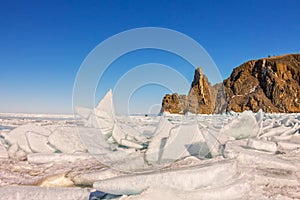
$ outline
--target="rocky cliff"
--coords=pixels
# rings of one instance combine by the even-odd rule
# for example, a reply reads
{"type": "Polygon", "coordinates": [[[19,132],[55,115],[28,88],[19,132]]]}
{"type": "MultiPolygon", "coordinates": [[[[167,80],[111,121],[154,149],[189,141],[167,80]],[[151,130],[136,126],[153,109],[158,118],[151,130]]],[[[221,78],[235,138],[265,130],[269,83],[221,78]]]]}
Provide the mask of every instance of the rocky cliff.
{"type": "Polygon", "coordinates": [[[226,90],[227,104],[228,102],[227,110],[232,110],[238,112],[245,110],[252,110],[256,112],[261,108],[265,112],[284,112],[288,113],[295,112],[300,112],[300,54],[292,54],[288,55],[280,56],[249,61],[234,69],[230,77],[223,82],[226,90]]]}
{"type": "Polygon", "coordinates": [[[215,86],[212,86],[207,77],[203,74],[201,66],[195,70],[194,77],[190,90],[188,95],[178,95],[177,93],[171,94],[173,95],[167,94],[163,99],[161,112],[166,111],[172,113],[178,113],[183,114],[187,112],[195,113],[199,113],[206,114],[215,113],[217,109],[215,105],[217,101],[217,96],[221,94],[221,91],[219,94],[218,91],[222,87],[222,83],[215,86]]]}
{"type": "Polygon", "coordinates": [[[261,109],[265,112],[284,112],[288,113],[295,112],[300,112],[300,54],[291,54],[280,56],[249,61],[234,69],[230,77],[222,83],[212,86],[205,75],[202,72],[201,68],[196,69],[193,81],[188,95],[168,94],[163,98],[161,111],[167,111],[171,113],[183,113],[187,112],[207,114],[229,111],[241,112],[245,110],[251,110],[255,112],[261,109]]]}

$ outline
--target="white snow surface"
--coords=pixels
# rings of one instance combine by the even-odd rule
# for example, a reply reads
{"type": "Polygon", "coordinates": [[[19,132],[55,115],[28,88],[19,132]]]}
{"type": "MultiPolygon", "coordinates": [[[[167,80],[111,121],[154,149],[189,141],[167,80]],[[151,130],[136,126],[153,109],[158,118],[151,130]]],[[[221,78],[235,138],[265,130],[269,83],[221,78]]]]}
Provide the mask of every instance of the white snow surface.
{"type": "Polygon", "coordinates": [[[250,199],[300,199],[300,114],[270,114],[261,112],[255,113],[248,111],[241,113],[230,112],[226,114],[202,115],[174,115],[166,113],[161,116],[115,116],[112,98],[112,90],[107,94],[94,110],[77,106],[76,110],[81,119],[70,120],[65,116],[58,116],[59,120],[50,119],[44,120],[40,117],[12,114],[6,116],[4,112],[0,116],[1,126],[13,127],[13,130],[1,130],[0,135],[0,159],[13,159],[22,153],[22,160],[26,156],[29,164],[42,164],[69,163],[88,160],[94,158],[107,167],[109,171],[95,171],[89,174],[82,174],[76,178],[74,182],[80,184],[84,183],[93,184],[94,188],[111,194],[120,195],[122,200],[146,199],[250,199]]]}

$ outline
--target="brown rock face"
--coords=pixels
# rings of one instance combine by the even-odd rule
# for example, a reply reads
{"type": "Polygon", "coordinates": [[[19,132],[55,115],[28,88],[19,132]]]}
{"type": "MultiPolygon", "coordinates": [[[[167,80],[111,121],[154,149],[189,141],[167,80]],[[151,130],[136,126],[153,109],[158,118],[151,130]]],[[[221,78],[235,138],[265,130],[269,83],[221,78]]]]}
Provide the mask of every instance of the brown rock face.
{"type": "Polygon", "coordinates": [[[186,95],[179,95],[176,93],[175,93],[171,95],[170,94],[166,94],[164,98],[163,97],[162,106],[161,112],[168,111],[166,112],[174,113],[178,113],[182,114],[184,109],[185,105],[183,105],[186,101],[186,95]]]}
{"type": "Polygon", "coordinates": [[[218,95],[218,90],[221,89],[220,85],[212,87],[206,76],[202,72],[202,68],[200,67],[195,70],[194,78],[188,95],[178,95],[177,93],[171,94],[173,95],[168,94],[163,98],[161,111],[163,112],[166,111],[172,113],[178,113],[183,114],[187,112],[196,113],[209,114],[215,112],[215,105],[216,99],[218,95]]]}
{"type": "Polygon", "coordinates": [[[238,112],[249,110],[256,112],[261,109],[265,112],[284,112],[289,113],[296,112],[300,112],[300,54],[294,54],[292,55],[287,55],[251,61],[245,63],[233,70],[233,71],[230,77],[223,82],[226,89],[227,102],[228,102],[227,110],[232,110],[238,112]]]}
{"type": "Polygon", "coordinates": [[[300,112],[300,54],[290,54],[288,55],[280,56],[249,61],[234,69],[230,77],[222,83],[211,86],[207,78],[202,72],[201,68],[196,69],[193,81],[188,95],[168,94],[163,99],[161,112],[166,111],[172,113],[183,113],[188,112],[205,114],[216,113],[220,113],[226,111],[230,111],[241,112],[245,110],[251,110],[255,112],[261,109],[265,112],[285,112],[287,113],[300,112]]]}
{"type": "Polygon", "coordinates": [[[195,70],[194,77],[193,81],[191,85],[191,88],[187,97],[188,102],[188,106],[185,110],[192,113],[206,113],[204,114],[212,113],[214,108],[212,104],[212,102],[211,97],[212,99],[211,91],[212,87],[207,78],[202,72],[202,68],[200,66],[199,68],[195,70]]]}

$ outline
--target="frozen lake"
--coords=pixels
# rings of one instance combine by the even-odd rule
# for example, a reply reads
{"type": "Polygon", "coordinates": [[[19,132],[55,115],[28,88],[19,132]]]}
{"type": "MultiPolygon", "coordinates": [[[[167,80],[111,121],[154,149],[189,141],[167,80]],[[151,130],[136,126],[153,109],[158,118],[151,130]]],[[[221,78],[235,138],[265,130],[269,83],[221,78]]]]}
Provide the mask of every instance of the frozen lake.
{"type": "Polygon", "coordinates": [[[255,113],[248,111],[241,113],[232,113],[213,115],[170,115],[166,113],[161,116],[116,116],[113,111],[112,98],[111,94],[107,94],[95,109],[81,108],[76,108],[78,118],[74,119],[69,115],[48,115],[0,114],[0,133],[0,190],[5,190],[4,194],[0,199],[15,199],[19,196],[23,196],[30,200],[36,197],[44,199],[73,199],[67,194],[74,194],[77,199],[87,199],[93,189],[100,191],[109,199],[133,200],[138,199],[190,199],[194,200],[203,199],[300,199],[300,114],[270,114],[261,112],[255,113]],[[51,190],[44,188],[51,186],[51,190]]]}

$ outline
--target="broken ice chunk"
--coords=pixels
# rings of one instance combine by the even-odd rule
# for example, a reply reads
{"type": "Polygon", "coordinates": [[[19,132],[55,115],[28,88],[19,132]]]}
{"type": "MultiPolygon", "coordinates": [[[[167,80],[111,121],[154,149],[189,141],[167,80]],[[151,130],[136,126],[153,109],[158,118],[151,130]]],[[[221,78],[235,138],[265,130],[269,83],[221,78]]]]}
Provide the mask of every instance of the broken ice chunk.
{"type": "Polygon", "coordinates": [[[94,110],[95,115],[99,118],[102,119],[109,119],[113,122],[115,118],[114,108],[113,101],[112,90],[110,89],[103,98],[98,104],[94,110]]]}
{"type": "Polygon", "coordinates": [[[241,199],[245,199],[248,195],[250,191],[253,192],[253,188],[250,187],[249,181],[245,180],[240,180],[220,187],[212,188],[201,189],[197,189],[193,191],[187,191],[178,190],[167,188],[161,188],[153,187],[155,188],[150,188],[143,192],[142,194],[133,196],[134,195],[127,197],[123,197],[119,200],[151,200],[155,199],[174,200],[186,200],[184,199],[193,200],[204,200],[208,199],[217,200],[226,200],[241,199]]]}
{"type": "Polygon", "coordinates": [[[264,132],[260,134],[259,138],[264,137],[268,137],[277,136],[282,134],[286,132],[286,131],[290,131],[291,129],[291,127],[282,126],[278,126],[275,128],[270,129],[266,132],[264,132]]]}
{"type": "Polygon", "coordinates": [[[146,189],[150,187],[170,188],[187,191],[192,191],[199,188],[204,187],[220,186],[227,182],[232,180],[234,176],[238,174],[236,163],[232,161],[225,161],[212,164],[182,168],[181,169],[165,171],[161,172],[143,173],[136,174],[113,178],[97,182],[95,182],[93,186],[97,189],[104,192],[119,195],[127,194],[125,195],[139,194],[146,189]]]}
{"type": "Polygon", "coordinates": [[[81,127],[77,127],[79,136],[81,140],[81,141],[88,151],[89,153],[94,154],[100,154],[107,153],[107,152],[110,148],[109,144],[108,143],[105,139],[103,135],[101,133],[99,129],[95,128],[81,127]]]}
{"type": "Polygon", "coordinates": [[[160,162],[160,158],[162,154],[164,146],[165,146],[166,139],[168,138],[170,134],[170,130],[175,126],[169,122],[166,118],[162,118],[158,125],[158,126],[150,143],[146,152],[145,157],[148,162],[153,164],[154,163],[158,163],[160,162]]]}
{"type": "Polygon", "coordinates": [[[5,140],[6,140],[11,144],[18,144],[18,146],[26,152],[28,153],[32,153],[32,149],[30,148],[26,134],[28,131],[40,134],[40,135],[49,136],[51,133],[48,129],[44,128],[44,127],[31,124],[27,124],[29,125],[23,125],[16,128],[11,131],[5,136],[5,140]]]}
{"type": "Polygon", "coordinates": [[[248,147],[258,150],[270,152],[275,153],[277,150],[277,146],[275,142],[269,141],[259,140],[253,139],[249,139],[247,145],[248,147]]]}
{"type": "Polygon", "coordinates": [[[239,139],[255,137],[257,136],[259,130],[259,126],[256,119],[254,114],[250,111],[245,111],[236,117],[229,123],[222,128],[221,132],[226,135],[234,137],[235,139],[239,139]]]}
{"type": "Polygon", "coordinates": [[[49,136],[48,140],[49,142],[55,149],[59,150],[64,153],[84,152],[86,151],[86,149],[82,143],[82,142],[78,134],[78,130],[77,127],[59,127],[49,136]]]}
{"type": "Polygon", "coordinates": [[[126,146],[130,148],[141,149],[144,147],[142,145],[137,143],[137,142],[131,140],[127,140],[127,135],[124,131],[119,128],[118,124],[115,124],[113,130],[112,136],[113,138],[118,144],[126,146]]]}
{"type": "Polygon", "coordinates": [[[209,128],[205,129],[201,129],[201,132],[204,138],[206,143],[209,150],[209,153],[211,157],[214,157],[221,154],[220,149],[222,144],[221,143],[218,139],[223,140],[223,135],[221,135],[220,131],[213,128],[209,128]]]}
{"type": "Polygon", "coordinates": [[[53,153],[57,150],[50,146],[48,141],[48,137],[45,136],[40,134],[36,133],[30,131],[26,133],[27,140],[28,138],[29,145],[33,152],[40,153],[53,153]]]}
{"type": "Polygon", "coordinates": [[[194,156],[204,157],[208,155],[209,153],[209,149],[201,132],[198,127],[198,123],[189,123],[191,124],[186,124],[177,126],[172,129],[171,128],[170,135],[167,139],[165,144],[163,148],[163,151],[160,162],[164,163],[165,162],[170,162],[182,159],[183,158],[193,155],[194,156]]]}
{"type": "Polygon", "coordinates": [[[109,138],[111,135],[115,120],[114,107],[113,103],[112,90],[109,90],[103,98],[99,103],[95,109],[94,107],[94,111],[90,116],[88,120],[88,124],[92,127],[96,128],[100,128],[101,133],[107,137],[105,138],[109,138]]]}

